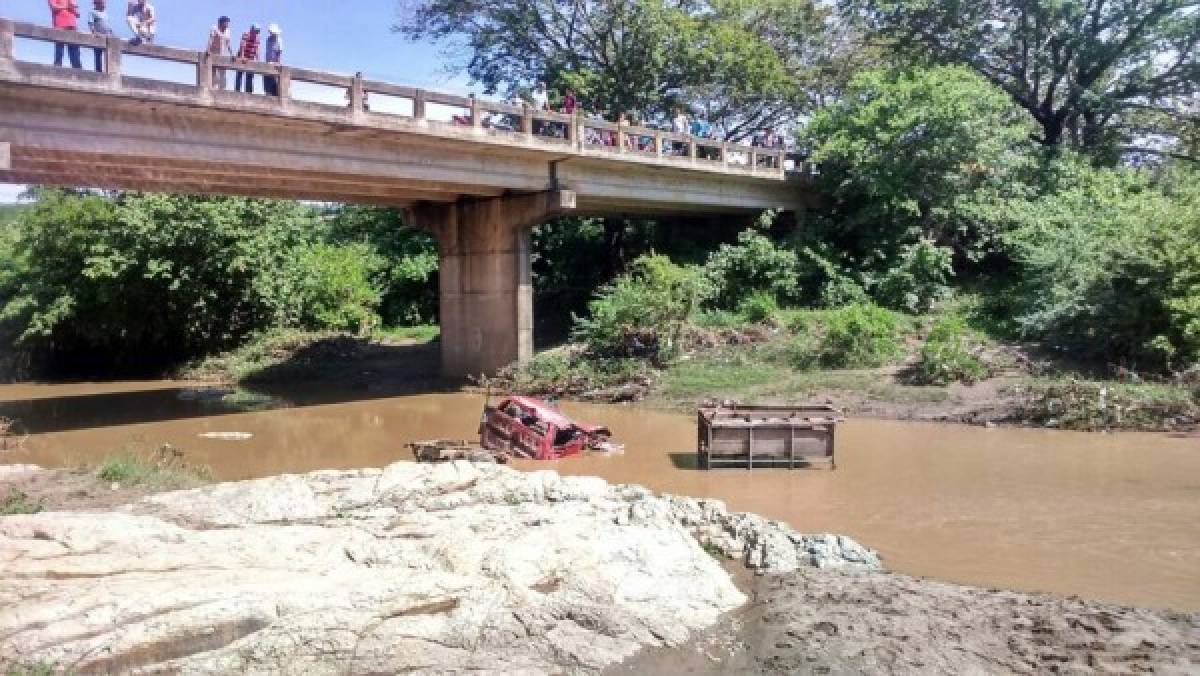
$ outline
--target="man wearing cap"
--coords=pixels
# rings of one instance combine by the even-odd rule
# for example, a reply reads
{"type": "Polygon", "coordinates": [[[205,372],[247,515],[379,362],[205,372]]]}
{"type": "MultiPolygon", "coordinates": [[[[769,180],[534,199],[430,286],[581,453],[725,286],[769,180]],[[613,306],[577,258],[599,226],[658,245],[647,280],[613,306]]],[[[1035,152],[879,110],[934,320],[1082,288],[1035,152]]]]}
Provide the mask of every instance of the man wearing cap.
{"type": "MultiPolygon", "coordinates": [[[[257,61],[260,47],[259,39],[260,29],[257,24],[251,24],[249,31],[243,34],[238,53],[238,58],[242,63],[257,61]]],[[[254,93],[254,72],[238,71],[235,78],[235,90],[250,93],[254,93]],[[243,80],[245,85],[243,90],[243,80]]]]}
{"type": "MultiPolygon", "coordinates": [[[[280,66],[282,62],[283,45],[280,27],[275,23],[271,23],[268,27],[269,36],[265,46],[265,61],[269,64],[280,66]]],[[[279,96],[279,79],[277,75],[266,75],[264,79],[264,89],[267,94],[273,96],[279,96]]]]}

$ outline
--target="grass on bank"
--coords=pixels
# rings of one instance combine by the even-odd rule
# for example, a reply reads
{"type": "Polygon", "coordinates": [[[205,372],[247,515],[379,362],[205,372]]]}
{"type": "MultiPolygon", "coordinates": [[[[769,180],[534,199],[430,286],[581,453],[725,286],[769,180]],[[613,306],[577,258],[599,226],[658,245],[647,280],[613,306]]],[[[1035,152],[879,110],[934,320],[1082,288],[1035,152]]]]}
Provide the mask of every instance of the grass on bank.
{"type": "Polygon", "coordinates": [[[150,454],[141,453],[131,450],[105,458],[94,470],[95,476],[102,481],[114,483],[124,486],[135,486],[153,488],[180,488],[198,485],[212,480],[212,472],[208,467],[190,464],[184,461],[181,452],[167,444],[150,454]]]}
{"type": "Polygon", "coordinates": [[[44,501],[40,499],[35,500],[30,498],[23,490],[15,489],[10,489],[3,501],[0,501],[0,516],[16,515],[23,514],[35,514],[44,510],[44,501]]]}

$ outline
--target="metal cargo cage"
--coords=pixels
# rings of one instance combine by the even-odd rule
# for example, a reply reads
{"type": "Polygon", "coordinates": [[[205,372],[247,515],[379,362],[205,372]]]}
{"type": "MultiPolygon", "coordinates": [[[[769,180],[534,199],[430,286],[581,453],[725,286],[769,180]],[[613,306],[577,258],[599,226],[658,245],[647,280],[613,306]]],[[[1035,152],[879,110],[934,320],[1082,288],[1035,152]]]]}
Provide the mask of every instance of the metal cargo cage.
{"type": "Polygon", "coordinates": [[[698,409],[698,465],[705,470],[724,467],[754,468],[779,467],[794,468],[823,464],[835,469],[834,452],[836,424],[842,420],[841,411],[829,405],[777,406],[730,405],[698,409]]]}

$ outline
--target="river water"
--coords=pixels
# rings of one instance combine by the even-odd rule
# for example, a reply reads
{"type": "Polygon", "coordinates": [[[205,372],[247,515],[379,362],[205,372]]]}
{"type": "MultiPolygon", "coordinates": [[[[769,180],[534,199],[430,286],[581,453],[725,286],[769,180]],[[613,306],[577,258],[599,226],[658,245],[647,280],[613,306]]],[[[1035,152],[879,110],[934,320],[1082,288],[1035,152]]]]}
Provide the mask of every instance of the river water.
{"type": "MultiPolygon", "coordinates": [[[[1154,434],[1100,434],[850,419],[838,429],[837,470],[695,470],[695,418],[632,407],[565,404],[564,410],[587,421],[608,424],[626,448],[625,454],[568,459],[551,463],[519,462],[519,469],[551,468],[565,474],[598,475],[615,482],[640,483],[656,490],[724,500],[733,510],[751,511],[788,522],[801,531],[846,533],[881,552],[889,569],[974,585],[1069,594],[1138,605],[1200,610],[1200,439],[1154,434]]],[[[473,438],[484,397],[459,393],[390,397],[368,391],[292,391],[271,402],[215,400],[170,382],[0,386],[0,415],[19,419],[31,435],[21,450],[0,453],[0,461],[69,466],[126,450],[149,451],[166,442],[184,451],[187,461],[210,466],[218,479],[230,480],[326,468],[376,467],[411,458],[403,444],[423,438],[473,438]],[[240,442],[200,437],[201,433],[244,432],[255,436],[240,442]],[[252,406],[279,408],[246,412],[252,406]]]]}

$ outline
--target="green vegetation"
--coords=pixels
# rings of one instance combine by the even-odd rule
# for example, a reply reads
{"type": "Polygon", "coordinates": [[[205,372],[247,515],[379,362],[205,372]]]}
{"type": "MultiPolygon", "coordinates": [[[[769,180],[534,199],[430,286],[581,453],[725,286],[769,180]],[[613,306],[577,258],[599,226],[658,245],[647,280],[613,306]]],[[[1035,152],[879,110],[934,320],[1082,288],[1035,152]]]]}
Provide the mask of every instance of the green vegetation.
{"type": "Polygon", "coordinates": [[[44,508],[44,504],[41,499],[35,500],[31,500],[27,494],[19,489],[10,489],[7,495],[0,504],[0,516],[23,514],[33,514],[41,512],[44,508]]]}
{"type": "Polygon", "coordinates": [[[701,290],[701,276],[698,270],[677,265],[664,256],[648,255],[633,262],[629,270],[601,290],[589,305],[589,317],[577,319],[574,337],[585,345],[590,356],[601,359],[643,358],[660,365],[669,361],[681,351],[684,326],[695,310],[701,290]]]}
{"type": "Polygon", "coordinates": [[[793,326],[798,329],[794,347],[794,363],[800,368],[810,368],[820,365],[828,368],[843,369],[873,368],[889,363],[903,354],[899,319],[896,313],[868,303],[858,303],[835,310],[801,316],[793,321],[793,326]]]}
{"type": "Polygon", "coordinates": [[[965,323],[960,317],[952,316],[935,323],[919,353],[919,358],[914,368],[915,381],[925,384],[946,385],[955,382],[974,383],[986,378],[990,369],[978,353],[982,347],[967,328],[965,323]]]}
{"type": "Polygon", "coordinates": [[[211,480],[211,472],[208,468],[190,465],[183,461],[181,453],[169,446],[164,445],[151,454],[144,454],[131,451],[105,458],[95,470],[95,476],[101,480],[131,486],[144,486],[157,488],[170,487],[186,487],[211,480]]]}
{"type": "Polygon", "coordinates": [[[393,211],[348,209],[326,217],[307,205],[279,201],[132,194],[101,195],[48,189],[36,191],[38,199],[14,224],[0,228],[0,342],[6,343],[7,369],[54,373],[154,373],[186,359],[234,348],[256,334],[276,328],[368,334],[377,327],[430,319],[436,281],[429,278],[437,256],[427,238],[397,224],[393,211]]]}

